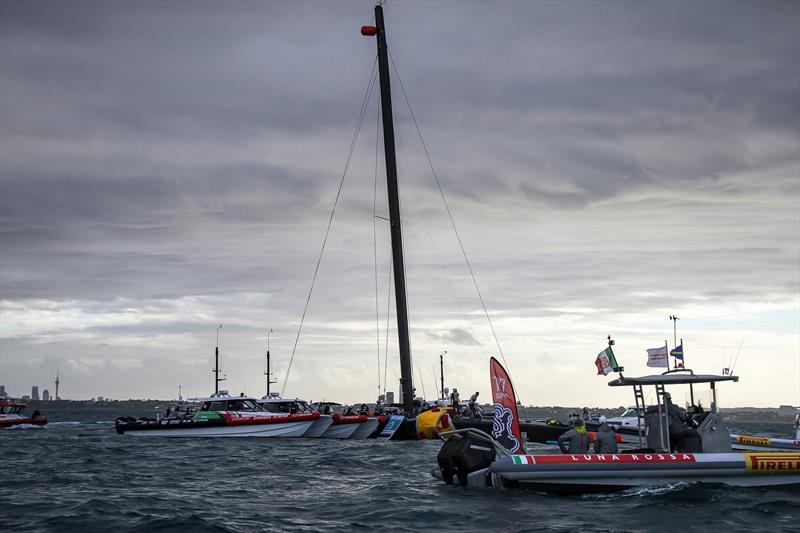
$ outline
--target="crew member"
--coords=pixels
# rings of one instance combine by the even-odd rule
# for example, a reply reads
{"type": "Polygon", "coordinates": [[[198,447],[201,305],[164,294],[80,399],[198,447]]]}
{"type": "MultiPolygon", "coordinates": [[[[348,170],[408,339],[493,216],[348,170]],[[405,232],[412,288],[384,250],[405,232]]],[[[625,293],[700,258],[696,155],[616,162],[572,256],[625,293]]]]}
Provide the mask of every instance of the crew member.
{"type": "MultiPolygon", "coordinates": [[[[684,410],[672,403],[670,393],[664,392],[664,401],[669,420],[669,433],[671,452],[679,448],[680,441],[685,438],[698,435],[695,429],[689,427],[688,422],[689,418],[684,410]]],[[[696,451],[694,450],[680,450],[683,451],[696,451]]]]}
{"type": "Polygon", "coordinates": [[[459,414],[459,394],[456,388],[454,388],[450,398],[451,398],[452,405],[454,410],[454,414],[457,415],[459,414]]]}
{"type": "Polygon", "coordinates": [[[594,453],[602,453],[615,454],[619,452],[616,435],[607,422],[606,417],[601,415],[599,419],[600,425],[596,434],[594,444],[594,453]]]}
{"type": "Polygon", "coordinates": [[[582,420],[578,418],[574,422],[573,428],[561,435],[558,439],[558,445],[562,452],[566,454],[584,454],[589,451],[590,437],[582,420]]]}
{"type": "Polygon", "coordinates": [[[470,398],[469,403],[469,407],[470,415],[472,418],[476,418],[477,401],[479,393],[479,392],[476,391],[470,398]]]}
{"type": "Polygon", "coordinates": [[[412,402],[413,411],[412,415],[419,415],[422,404],[422,398],[420,397],[415,397],[412,402]]]}

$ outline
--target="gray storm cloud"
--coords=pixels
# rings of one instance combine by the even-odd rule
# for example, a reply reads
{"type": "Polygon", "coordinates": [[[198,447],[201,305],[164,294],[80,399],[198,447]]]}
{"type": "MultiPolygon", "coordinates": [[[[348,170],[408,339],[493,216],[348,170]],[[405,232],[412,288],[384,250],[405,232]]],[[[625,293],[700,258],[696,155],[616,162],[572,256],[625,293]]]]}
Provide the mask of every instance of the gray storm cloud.
{"type": "MultiPolygon", "coordinates": [[[[641,352],[672,333],[666,314],[677,313],[705,369],[718,371],[720,355],[741,338],[780,374],[771,378],[753,357],[742,356],[748,378],[736,403],[796,403],[800,389],[800,96],[800,8],[796,2],[491,2],[390,2],[386,8],[391,49],[518,388],[529,403],[624,403],[593,377],[593,359],[610,331],[629,352],[626,366],[643,371],[641,352]],[[580,392],[568,393],[553,385],[564,372],[580,392]]],[[[266,331],[272,327],[274,363],[285,372],[374,56],[374,43],[357,33],[372,18],[372,2],[2,2],[0,12],[0,382],[19,395],[53,377],[58,366],[74,388],[73,396],[151,397],[172,395],[179,384],[206,394],[216,324],[221,323],[230,387],[260,394],[266,331]]],[[[287,391],[345,401],[372,399],[387,344],[389,389],[397,367],[388,293],[388,239],[384,222],[373,218],[377,102],[374,94],[334,222],[287,391]],[[373,220],[377,221],[378,275],[373,268],[373,220]]],[[[486,358],[497,350],[397,84],[394,88],[415,364],[428,369],[442,349],[450,350],[448,378],[468,389],[486,386],[486,358]]],[[[377,215],[385,217],[385,185],[379,181],[377,215]]]]}

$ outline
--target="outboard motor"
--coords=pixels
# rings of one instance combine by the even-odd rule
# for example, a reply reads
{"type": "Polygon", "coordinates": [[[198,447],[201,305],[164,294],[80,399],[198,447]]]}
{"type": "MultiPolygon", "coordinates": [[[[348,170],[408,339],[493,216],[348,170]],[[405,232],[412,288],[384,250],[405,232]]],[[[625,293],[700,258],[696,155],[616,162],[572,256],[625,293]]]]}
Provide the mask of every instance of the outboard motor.
{"type": "Polygon", "coordinates": [[[466,486],[468,482],[468,475],[479,470],[488,468],[495,459],[495,449],[491,440],[485,437],[471,433],[452,435],[441,448],[437,456],[437,461],[444,481],[448,484],[453,484],[453,477],[457,477],[459,484],[466,486]]]}

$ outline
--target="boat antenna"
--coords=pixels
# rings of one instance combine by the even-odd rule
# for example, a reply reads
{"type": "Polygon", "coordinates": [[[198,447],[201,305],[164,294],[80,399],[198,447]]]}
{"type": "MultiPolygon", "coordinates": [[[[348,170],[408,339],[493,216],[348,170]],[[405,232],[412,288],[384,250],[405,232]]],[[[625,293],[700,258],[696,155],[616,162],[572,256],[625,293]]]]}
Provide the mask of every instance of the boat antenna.
{"type": "Polygon", "coordinates": [[[213,370],[215,377],[215,395],[219,395],[219,383],[225,380],[225,377],[220,378],[219,375],[220,368],[219,367],[219,332],[222,328],[222,324],[219,325],[216,331],[216,335],[217,341],[216,340],[215,359],[215,366],[213,370]]]}
{"type": "Polygon", "coordinates": [[[267,340],[268,342],[266,356],[266,369],[264,373],[266,377],[266,397],[268,398],[270,395],[270,385],[277,383],[277,380],[271,380],[271,376],[275,373],[270,373],[270,336],[273,331],[274,330],[270,328],[267,333],[267,340]]]}
{"type": "Polygon", "coordinates": [[[374,7],[376,26],[362,26],[361,35],[377,37],[378,66],[383,124],[385,164],[387,179],[387,188],[389,200],[390,224],[397,318],[401,373],[401,386],[403,393],[403,407],[408,414],[413,411],[413,372],[409,334],[401,224],[401,216],[397,175],[394,131],[386,33],[382,5],[379,3],[374,7]]]}
{"type": "MultiPolygon", "coordinates": [[[[614,361],[616,365],[616,368],[612,368],[612,370],[619,372],[620,378],[624,378],[623,374],[624,368],[623,366],[619,366],[618,362],[616,359],[616,354],[614,357],[614,361]]],[[[615,344],[615,342],[612,338],[610,334],[607,337],[609,349],[610,347],[613,354],[613,348],[612,348],[615,344]]]]}
{"type": "Polygon", "coordinates": [[[730,368],[730,375],[734,375],[734,369],[738,361],[739,356],[741,353],[743,345],[745,338],[743,337],[740,343],[740,345],[735,358],[730,368]]]}
{"type": "Polygon", "coordinates": [[[440,370],[441,388],[442,400],[446,399],[444,396],[444,385],[443,364],[443,356],[448,352],[445,350],[440,353],[439,358],[440,356],[440,370]]]}

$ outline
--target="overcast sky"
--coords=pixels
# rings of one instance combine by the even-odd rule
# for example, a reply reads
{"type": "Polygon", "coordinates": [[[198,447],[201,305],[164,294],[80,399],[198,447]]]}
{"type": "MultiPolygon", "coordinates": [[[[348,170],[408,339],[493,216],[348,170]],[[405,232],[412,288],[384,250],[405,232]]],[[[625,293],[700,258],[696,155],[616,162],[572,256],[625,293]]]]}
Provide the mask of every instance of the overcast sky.
{"type": "MultiPolygon", "coordinates": [[[[673,313],[690,368],[718,373],[735,359],[740,383],[721,387],[721,406],[800,404],[800,4],[793,2],[394,2],[385,7],[389,47],[423,135],[521,400],[526,404],[616,406],[632,403],[630,392],[609,388],[593,366],[610,333],[627,375],[648,374],[645,350],[673,340],[673,313]]],[[[217,324],[226,389],[262,396],[268,329],[273,366],[281,388],[375,57],[375,41],[358,33],[373,17],[373,2],[3,2],[0,11],[0,381],[12,395],[30,394],[31,384],[51,389],[58,369],[63,397],[166,398],[210,393],[217,324]]],[[[284,395],[344,402],[374,401],[385,378],[396,392],[399,369],[393,301],[387,303],[390,257],[387,222],[373,216],[378,98],[374,92],[342,192],[284,395]],[[391,309],[386,369],[387,309],[391,309]]],[[[488,358],[499,353],[395,77],[394,96],[415,383],[418,393],[436,396],[435,368],[444,349],[446,385],[489,401],[488,358]]],[[[388,217],[382,154],[377,187],[377,217],[388,217]]]]}

